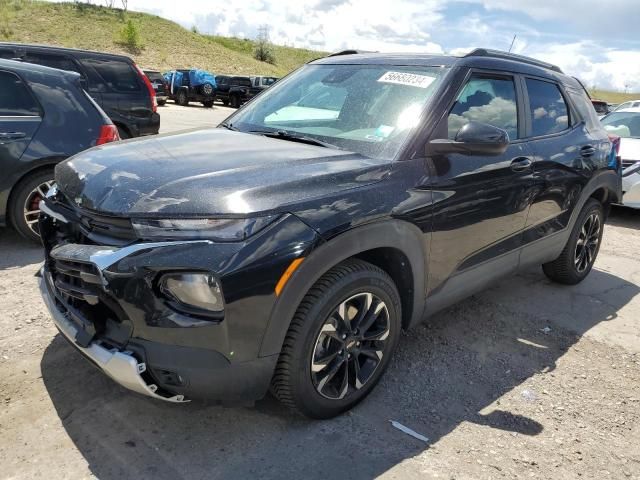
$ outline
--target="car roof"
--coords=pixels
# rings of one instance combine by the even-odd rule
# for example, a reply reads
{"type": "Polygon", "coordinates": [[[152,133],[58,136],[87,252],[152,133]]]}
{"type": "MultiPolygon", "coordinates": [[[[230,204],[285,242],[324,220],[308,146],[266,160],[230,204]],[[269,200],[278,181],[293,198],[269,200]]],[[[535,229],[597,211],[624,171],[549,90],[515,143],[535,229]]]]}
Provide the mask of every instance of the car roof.
{"type": "Polygon", "coordinates": [[[363,53],[353,50],[348,50],[315,60],[309,63],[320,65],[324,64],[381,65],[410,66],[453,67],[481,68],[491,70],[510,72],[542,77],[557,81],[578,90],[584,89],[577,80],[564,74],[557,66],[535,59],[519,55],[488,49],[478,48],[463,56],[419,53],[363,53]]]}
{"type": "Polygon", "coordinates": [[[46,51],[51,51],[51,53],[58,52],[64,52],[69,54],[82,53],[104,57],[115,58],[126,61],[132,62],[131,58],[124,55],[101,52],[96,51],[54,46],[49,45],[35,44],[0,42],[0,47],[8,47],[16,49],[23,48],[31,48],[46,51]]]}
{"type": "Polygon", "coordinates": [[[65,78],[72,81],[80,77],[80,74],[70,71],[53,68],[31,63],[19,61],[0,59],[0,68],[9,70],[20,73],[28,78],[30,74],[35,73],[42,74],[59,78],[65,78]]]}

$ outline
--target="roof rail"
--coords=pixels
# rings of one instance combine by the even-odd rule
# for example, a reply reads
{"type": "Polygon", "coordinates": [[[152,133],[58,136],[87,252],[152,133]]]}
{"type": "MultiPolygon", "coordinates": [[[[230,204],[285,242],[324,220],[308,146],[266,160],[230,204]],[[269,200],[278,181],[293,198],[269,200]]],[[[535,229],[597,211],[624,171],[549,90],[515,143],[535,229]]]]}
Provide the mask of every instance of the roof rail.
{"type": "Polygon", "coordinates": [[[516,61],[549,69],[559,73],[563,73],[561,69],[557,66],[549,63],[524,56],[496,50],[481,48],[477,48],[467,54],[463,57],[489,57],[516,61]]]}
{"type": "Polygon", "coordinates": [[[373,53],[375,52],[352,49],[346,49],[341,51],[340,51],[329,54],[327,57],[332,57],[346,55],[362,54],[367,53],[373,53]]]}

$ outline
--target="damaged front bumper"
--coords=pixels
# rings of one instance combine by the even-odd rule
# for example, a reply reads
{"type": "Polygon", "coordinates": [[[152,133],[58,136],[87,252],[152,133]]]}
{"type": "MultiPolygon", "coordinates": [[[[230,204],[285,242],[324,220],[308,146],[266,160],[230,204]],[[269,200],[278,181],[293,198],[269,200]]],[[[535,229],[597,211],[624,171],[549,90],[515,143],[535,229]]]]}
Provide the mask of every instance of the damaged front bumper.
{"type": "Polygon", "coordinates": [[[43,267],[40,273],[39,284],[41,294],[58,330],[86,357],[90,360],[107,375],[119,384],[132,391],[155,398],[171,402],[182,402],[187,401],[183,395],[164,396],[157,394],[158,386],[145,380],[142,375],[146,372],[146,363],[138,361],[130,351],[120,351],[116,349],[103,346],[100,341],[93,341],[86,347],[79,346],[76,341],[79,330],[60,309],[56,306],[51,289],[51,278],[49,273],[45,271],[43,267]]]}

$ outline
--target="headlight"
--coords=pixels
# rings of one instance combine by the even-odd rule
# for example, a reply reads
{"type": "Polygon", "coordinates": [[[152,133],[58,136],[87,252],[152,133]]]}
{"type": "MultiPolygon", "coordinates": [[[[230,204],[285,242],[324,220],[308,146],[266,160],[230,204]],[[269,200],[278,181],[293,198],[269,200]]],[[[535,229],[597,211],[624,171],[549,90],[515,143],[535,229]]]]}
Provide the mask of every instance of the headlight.
{"type": "Polygon", "coordinates": [[[223,299],[220,286],[214,276],[207,273],[187,272],[185,273],[169,273],[165,274],[160,278],[159,285],[161,293],[170,300],[177,302],[179,306],[186,307],[191,307],[216,313],[224,311],[223,299]]]}
{"type": "Polygon", "coordinates": [[[132,219],[132,225],[139,237],[143,239],[154,238],[203,238],[221,241],[241,241],[256,233],[277,219],[278,215],[270,215],[261,217],[238,219],[132,219]]]}

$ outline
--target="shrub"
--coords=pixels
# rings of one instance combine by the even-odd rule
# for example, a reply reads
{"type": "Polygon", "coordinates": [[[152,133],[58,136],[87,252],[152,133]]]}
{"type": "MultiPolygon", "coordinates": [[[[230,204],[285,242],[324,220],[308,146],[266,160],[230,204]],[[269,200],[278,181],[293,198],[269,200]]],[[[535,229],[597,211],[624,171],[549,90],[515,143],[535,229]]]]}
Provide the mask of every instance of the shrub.
{"type": "Polygon", "coordinates": [[[131,19],[127,19],[125,23],[122,27],[119,33],[119,43],[131,52],[135,53],[139,51],[143,47],[140,37],[139,29],[135,22],[131,19]]]}

